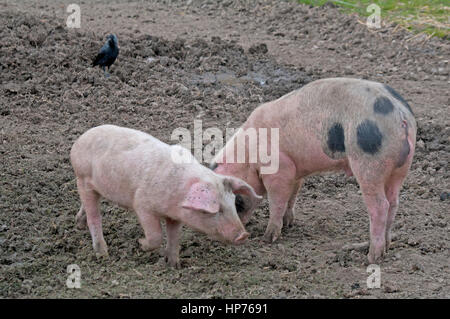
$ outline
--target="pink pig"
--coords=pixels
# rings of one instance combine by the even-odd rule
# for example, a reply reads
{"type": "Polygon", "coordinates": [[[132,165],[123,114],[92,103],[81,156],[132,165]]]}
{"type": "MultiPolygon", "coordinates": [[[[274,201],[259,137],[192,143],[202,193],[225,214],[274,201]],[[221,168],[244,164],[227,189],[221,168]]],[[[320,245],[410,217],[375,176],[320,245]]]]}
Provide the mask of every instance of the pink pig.
{"type": "Polygon", "coordinates": [[[77,180],[77,185],[82,205],[76,217],[77,224],[82,229],[88,225],[92,238],[93,246],[97,256],[108,256],[107,246],[103,236],[101,213],[99,209],[99,199],[103,197],[121,206],[135,211],[144,231],[145,237],[139,240],[142,249],[146,251],[157,249],[162,243],[162,230],[160,220],[165,218],[167,235],[166,261],[169,266],[179,267],[179,245],[180,227],[184,224],[213,238],[227,243],[240,244],[244,242],[248,235],[237,214],[235,206],[235,194],[242,194],[256,201],[259,197],[248,184],[237,178],[218,175],[208,168],[203,166],[185,149],[179,146],[170,146],[143,132],[111,125],[103,125],[89,130],[79,137],[72,147],[70,156],[77,180]],[[182,153],[188,159],[184,162],[174,161],[182,153]]]}
{"type": "MultiPolygon", "coordinates": [[[[410,167],[415,149],[416,129],[416,122],[410,106],[396,91],[387,85],[364,80],[345,78],[330,78],[313,82],[274,101],[263,104],[255,109],[238,132],[215,157],[210,167],[220,174],[241,178],[251,185],[259,195],[267,194],[270,208],[270,218],[264,237],[269,242],[275,241],[280,235],[283,224],[288,226],[293,222],[296,197],[304,178],[310,175],[326,171],[344,170],[349,177],[354,174],[360,186],[370,217],[370,245],[368,259],[370,263],[374,263],[382,257],[390,245],[391,237],[390,232],[398,206],[400,189],[410,167]],[[275,141],[268,137],[267,148],[271,150],[271,143],[279,142],[279,164],[277,172],[269,174],[262,173],[263,165],[259,157],[257,161],[249,162],[247,153],[245,163],[238,163],[234,158],[236,143],[249,128],[258,129],[279,128],[279,139],[275,141]]],[[[240,195],[235,199],[242,222],[247,223],[253,206],[252,199],[240,195]]],[[[264,136],[257,135],[259,140],[264,136]]]]}

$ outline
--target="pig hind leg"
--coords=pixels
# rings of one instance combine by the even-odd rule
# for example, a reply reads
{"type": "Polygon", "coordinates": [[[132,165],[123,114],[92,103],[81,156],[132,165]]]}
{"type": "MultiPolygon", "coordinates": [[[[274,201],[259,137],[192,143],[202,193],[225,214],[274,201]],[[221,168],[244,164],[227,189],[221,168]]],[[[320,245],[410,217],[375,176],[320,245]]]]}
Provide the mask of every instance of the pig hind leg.
{"type": "Polygon", "coordinates": [[[355,176],[357,178],[370,218],[370,241],[368,259],[370,263],[375,263],[384,256],[386,249],[386,233],[388,221],[388,213],[390,208],[390,204],[385,193],[385,170],[390,171],[386,167],[382,167],[377,165],[370,165],[370,161],[351,161],[350,163],[355,176]]]}
{"type": "Polygon", "coordinates": [[[140,244],[143,251],[151,251],[156,249],[160,247],[162,243],[162,230],[160,220],[157,216],[153,215],[152,213],[145,210],[137,210],[137,215],[140,223],[143,228],[144,233],[145,237],[138,240],[139,244],[140,244]]]}
{"type": "Polygon", "coordinates": [[[406,168],[397,169],[388,180],[385,186],[385,190],[387,199],[389,203],[389,209],[386,226],[386,250],[388,250],[391,242],[391,229],[398,209],[399,201],[399,195],[403,182],[406,177],[408,169],[406,168]]]}
{"type": "Polygon", "coordinates": [[[75,219],[76,223],[78,229],[85,229],[87,226],[87,220],[86,213],[84,209],[83,204],[81,204],[80,208],[77,214],[75,219]]]}
{"type": "Polygon", "coordinates": [[[374,263],[383,257],[386,251],[386,239],[385,235],[386,233],[387,219],[389,207],[389,204],[383,191],[378,191],[373,193],[366,190],[364,190],[364,186],[362,186],[364,201],[368,210],[370,218],[370,242],[368,258],[370,263],[374,263]]]}
{"type": "Polygon", "coordinates": [[[83,216],[85,211],[86,220],[92,238],[93,246],[95,252],[97,257],[108,256],[108,252],[107,245],[105,241],[103,236],[102,225],[102,219],[101,212],[99,208],[99,203],[100,195],[94,190],[90,189],[86,187],[85,182],[81,179],[77,179],[77,184],[80,197],[82,205],[78,214],[77,215],[77,221],[79,222],[83,220],[83,216]]]}
{"type": "Polygon", "coordinates": [[[283,225],[286,227],[291,227],[295,218],[295,205],[298,193],[300,189],[302,184],[302,180],[300,179],[294,186],[294,188],[291,196],[288,202],[288,204],[286,212],[284,215],[283,220],[283,225]]]}

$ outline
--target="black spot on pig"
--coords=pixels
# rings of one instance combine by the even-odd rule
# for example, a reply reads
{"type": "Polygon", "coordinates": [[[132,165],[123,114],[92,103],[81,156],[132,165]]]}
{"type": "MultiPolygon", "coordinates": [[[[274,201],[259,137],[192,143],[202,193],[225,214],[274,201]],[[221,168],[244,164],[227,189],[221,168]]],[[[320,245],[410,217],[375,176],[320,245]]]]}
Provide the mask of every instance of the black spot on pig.
{"type": "Polygon", "coordinates": [[[240,213],[244,213],[246,210],[246,203],[241,195],[237,194],[235,197],[235,202],[236,210],[238,214],[240,213]]]}
{"type": "Polygon", "coordinates": [[[336,123],[329,129],[328,134],[328,138],[327,143],[328,147],[333,153],[338,152],[345,152],[345,143],[344,145],[345,140],[344,131],[342,126],[340,123],[336,123]]]}
{"type": "Polygon", "coordinates": [[[391,87],[390,86],[385,84],[384,87],[391,95],[402,103],[410,112],[410,113],[414,115],[414,114],[410,106],[404,98],[396,91],[391,87]]]}
{"type": "Polygon", "coordinates": [[[219,165],[215,162],[214,162],[210,164],[209,168],[214,171],[218,166],[219,165]]]}
{"type": "Polygon", "coordinates": [[[385,115],[393,111],[394,107],[394,106],[390,100],[386,97],[382,96],[381,97],[377,97],[374,104],[374,112],[377,113],[385,115]]]}
{"type": "Polygon", "coordinates": [[[366,153],[370,154],[374,154],[378,152],[381,146],[383,137],[377,125],[374,121],[366,120],[357,126],[357,143],[360,148],[366,153]]]}

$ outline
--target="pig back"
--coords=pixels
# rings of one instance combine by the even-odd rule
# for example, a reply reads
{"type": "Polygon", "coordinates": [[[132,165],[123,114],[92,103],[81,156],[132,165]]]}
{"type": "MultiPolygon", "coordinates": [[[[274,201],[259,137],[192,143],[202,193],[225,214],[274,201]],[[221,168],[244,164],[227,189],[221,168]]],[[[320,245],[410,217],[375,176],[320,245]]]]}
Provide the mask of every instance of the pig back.
{"type": "Polygon", "coordinates": [[[290,93],[275,101],[264,104],[257,109],[244,126],[251,127],[278,127],[280,131],[279,138],[280,150],[292,157],[301,171],[299,175],[306,175],[314,172],[341,168],[346,158],[350,156],[371,159],[392,156],[404,150],[405,140],[408,136],[415,141],[416,123],[410,106],[389,87],[380,83],[365,80],[342,78],[334,78],[315,81],[296,91],[290,93]]]}
{"type": "Polygon", "coordinates": [[[91,129],[84,133],[74,144],[71,151],[71,160],[76,176],[84,180],[93,189],[106,198],[124,207],[132,208],[135,195],[140,188],[146,188],[159,183],[164,177],[159,175],[166,173],[165,166],[170,165],[170,146],[143,132],[131,129],[110,125],[103,125],[91,129]]]}

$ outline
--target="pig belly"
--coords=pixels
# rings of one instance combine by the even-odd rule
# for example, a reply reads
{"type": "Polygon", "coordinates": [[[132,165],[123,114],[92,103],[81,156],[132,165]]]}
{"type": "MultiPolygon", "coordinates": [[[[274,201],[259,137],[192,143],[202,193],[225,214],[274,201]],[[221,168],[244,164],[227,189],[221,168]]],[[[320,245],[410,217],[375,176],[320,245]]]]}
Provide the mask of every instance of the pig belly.
{"type": "Polygon", "coordinates": [[[297,178],[300,178],[308,176],[327,172],[344,171],[348,177],[353,175],[353,174],[349,165],[348,160],[346,157],[336,160],[332,159],[324,153],[319,143],[317,143],[318,147],[312,146],[306,148],[306,151],[293,153],[290,154],[290,158],[292,159],[296,166],[297,174],[297,178]]]}
{"type": "Polygon", "coordinates": [[[136,188],[133,184],[136,182],[124,171],[123,167],[118,167],[109,161],[105,161],[105,163],[97,163],[93,165],[92,172],[92,176],[88,181],[97,192],[103,197],[124,208],[133,208],[133,199],[136,192],[136,188]]]}

